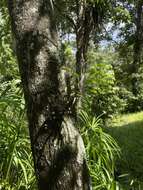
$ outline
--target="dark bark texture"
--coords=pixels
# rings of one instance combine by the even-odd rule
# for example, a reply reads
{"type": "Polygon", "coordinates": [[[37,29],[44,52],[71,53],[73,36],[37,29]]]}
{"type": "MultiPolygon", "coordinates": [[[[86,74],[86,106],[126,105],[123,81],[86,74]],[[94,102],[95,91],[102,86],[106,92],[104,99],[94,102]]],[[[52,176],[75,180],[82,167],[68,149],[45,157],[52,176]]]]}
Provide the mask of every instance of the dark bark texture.
{"type": "Polygon", "coordinates": [[[143,52],[142,54],[143,48],[143,1],[141,0],[137,0],[136,5],[136,23],[135,21],[136,29],[135,39],[134,48],[134,60],[132,66],[132,91],[135,96],[137,96],[140,92],[140,87],[139,83],[140,83],[139,71],[143,62],[143,52]]]}
{"type": "Polygon", "coordinates": [[[90,36],[95,24],[93,18],[93,7],[85,1],[78,2],[80,1],[76,0],[77,14],[77,18],[75,30],[76,36],[76,44],[77,48],[76,57],[76,70],[77,78],[75,88],[77,90],[75,90],[77,98],[77,102],[76,106],[77,108],[81,107],[81,98],[84,92],[84,87],[85,75],[87,64],[87,55],[90,37],[90,36]]]}
{"type": "Polygon", "coordinates": [[[32,150],[34,160],[35,170],[38,181],[39,190],[91,190],[90,182],[87,165],[86,166],[84,145],[80,135],[74,126],[74,119],[73,119],[70,107],[70,102],[67,98],[67,88],[65,84],[58,55],[58,40],[54,18],[54,10],[53,10],[49,0],[9,0],[8,3],[9,11],[11,18],[12,28],[16,42],[16,49],[20,72],[22,80],[26,103],[27,107],[27,111],[32,150]]]}

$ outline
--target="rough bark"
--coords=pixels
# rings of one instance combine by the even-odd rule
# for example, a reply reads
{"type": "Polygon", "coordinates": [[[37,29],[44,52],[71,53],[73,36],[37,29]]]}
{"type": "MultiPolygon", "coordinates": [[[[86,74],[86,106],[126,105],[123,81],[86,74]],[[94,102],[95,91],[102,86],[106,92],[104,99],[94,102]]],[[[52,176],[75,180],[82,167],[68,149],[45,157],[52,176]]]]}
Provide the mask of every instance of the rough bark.
{"type": "Polygon", "coordinates": [[[9,11],[11,18],[12,28],[16,41],[16,49],[20,72],[22,80],[26,103],[27,107],[27,111],[32,150],[34,160],[35,170],[38,181],[39,190],[91,190],[90,182],[87,165],[86,166],[84,145],[80,135],[74,126],[74,119],[71,112],[69,100],[67,99],[66,88],[62,75],[61,66],[57,55],[58,49],[58,41],[54,17],[54,12],[50,4],[50,0],[8,0],[9,11]]]}
{"type": "Polygon", "coordinates": [[[142,57],[143,53],[142,55],[143,45],[143,2],[142,0],[138,0],[136,3],[136,23],[135,21],[136,27],[135,41],[134,46],[134,60],[132,66],[132,91],[135,96],[137,96],[140,92],[140,84],[139,86],[140,81],[139,77],[138,74],[139,76],[139,71],[142,64],[142,57]]]}
{"type": "Polygon", "coordinates": [[[87,64],[87,54],[89,43],[90,35],[93,29],[94,24],[93,17],[93,10],[91,5],[89,4],[84,0],[80,2],[82,3],[78,3],[78,1],[76,1],[77,10],[77,14],[76,33],[76,43],[77,47],[76,58],[76,70],[77,76],[76,85],[76,89],[77,97],[80,97],[78,98],[77,99],[77,107],[80,107],[81,103],[81,98],[80,98],[84,91],[84,83],[86,70],[87,64]]]}

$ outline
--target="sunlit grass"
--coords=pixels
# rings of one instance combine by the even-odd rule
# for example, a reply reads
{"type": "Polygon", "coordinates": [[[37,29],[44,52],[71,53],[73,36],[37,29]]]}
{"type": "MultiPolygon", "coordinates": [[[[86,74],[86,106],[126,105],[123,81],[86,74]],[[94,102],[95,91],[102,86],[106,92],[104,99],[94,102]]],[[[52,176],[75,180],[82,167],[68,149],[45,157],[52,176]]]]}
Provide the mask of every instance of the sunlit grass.
{"type": "MultiPolygon", "coordinates": [[[[130,186],[137,185],[134,189],[139,190],[139,183],[141,187],[141,189],[143,189],[143,185],[142,187],[141,184],[143,181],[143,112],[139,112],[141,113],[138,113],[123,115],[118,116],[117,118],[113,120],[113,124],[112,126],[108,128],[108,131],[112,136],[118,143],[121,148],[122,155],[121,156],[118,160],[116,164],[117,168],[117,175],[119,176],[123,174],[127,174],[126,177],[125,177],[121,179],[119,178],[124,184],[128,184],[130,186]]],[[[126,188],[125,190],[131,189],[131,187],[126,188]]]]}
{"type": "Polygon", "coordinates": [[[127,114],[118,116],[115,118],[114,118],[112,122],[113,122],[113,126],[121,126],[131,124],[134,122],[142,121],[141,122],[143,125],[143,111],[141,112],[131,114],[127,114]]]}

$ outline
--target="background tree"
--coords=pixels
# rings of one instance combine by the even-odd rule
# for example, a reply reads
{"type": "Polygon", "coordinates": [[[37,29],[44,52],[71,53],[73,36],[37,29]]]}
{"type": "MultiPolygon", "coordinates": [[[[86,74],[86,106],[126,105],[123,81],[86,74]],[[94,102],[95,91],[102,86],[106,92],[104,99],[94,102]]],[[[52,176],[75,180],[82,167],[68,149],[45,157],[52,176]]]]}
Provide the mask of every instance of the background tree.
{"type": "Polygon", "coordinates": [[[84,88],[84,84],[85,76],[87,65],[87,54],[90,40],[96,39],[100,30],[103,28],[103,22],[104,22],[108,19],[110,14],[111,6],[113,2],[112,0],[104,1],[93,0],[93,1],[89,0],[73,1],[63,1],[57,3],[57,5],[55,1],[55,6],[56,6],[62,21],[60,21],[60,27],[59,27],[62,32],[62,36],[63,38],[64,34],[74,35],[75,41],[76,56],[75,65],[75,72],[76,78],[74,86],[75,95],[73,96],[76,97],[75,106],[80,105],[81,107],[81,98],[83,94],[84,88]],[[64,4],[65,6],[62,5],[64,4]]]}
{"type": "Polygon", "coordinates": [[[135,3],[135,11],[136,9],[135,16],[135,22],[136,30],[135,34],[134,49],[134,59],[132,67],[132,91],[135,96],[137,96],[141,93],[140,90],[141,90],[140,87],[139,83],[140,81],[140,77],[143,78],[139,75],[141,75],[140,71],[142,66],[142,61],[143,39],[143,9],[142,11],[143,2],[139,0],[135,3]]]}
{"type": "Polygon", "coordinates": [[[115,20],[115,25],[113,26],[114,30],[116,27],[116,32],[120,38],[116,39],[116,44],[114,44],[114,46],[116,50],[119,54],[119,61],[115,62],[113,66],[114,66],[115,73],[118,85],[120,86],[121,91],[121,97],[128,102],[125,110],[132,111],[132,112],[143,109],[142,108],[142,86],[143,82],[142,75],[142,23],[142,2],[140,1],[117,1],[118,6],[116,9],[116,16],[112,18],[115,20]],[[116,26],[117,23],[117,28],[116,26]]]}

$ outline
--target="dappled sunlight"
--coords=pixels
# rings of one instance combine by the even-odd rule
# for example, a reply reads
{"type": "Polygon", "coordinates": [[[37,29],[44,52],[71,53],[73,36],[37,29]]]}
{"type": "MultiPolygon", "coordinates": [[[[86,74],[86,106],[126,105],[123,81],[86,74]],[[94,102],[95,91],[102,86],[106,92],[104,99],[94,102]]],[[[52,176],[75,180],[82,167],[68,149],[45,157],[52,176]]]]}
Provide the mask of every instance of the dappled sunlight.
{"type": "Polygon", "coordinates": [[[129,126],[131,125],[132,127],[132,123],[134,125],[133,123],[139,122],[140,124],[140,126],[142,126],[141,123],[143,124],[143,112],[139,112],[137,113],[129,114],[118,116],[117,117],[113,119],[112,124],[113,127],[123,127],[127,125],[128,126],[129,124],[129,126]]]}
{"type": "Polygon", "coordinates": [[[116,190],[143,190],[143,0],[63,0],[0,0],[0,130],[1,134],[0,143],[0,190],[116,190]]]}
{"type": "Polygon", "coordinates": [[[119,117],[118,118],[114,124],[114,127],[110,126],[107,130],[110,135],[116,140],[121,148],[121,153],[122,151],[121,157],[117,160],[116,164],[117,166],[118,180],[122,183],[130,183],[130,180],[137,180],[141,182],[143,181],[143,112],[139,112],[141,113],[123,115],[119,117]],[[123,174],[128,174],[126,177],[122,178],[118,177],[123,174]]]}

